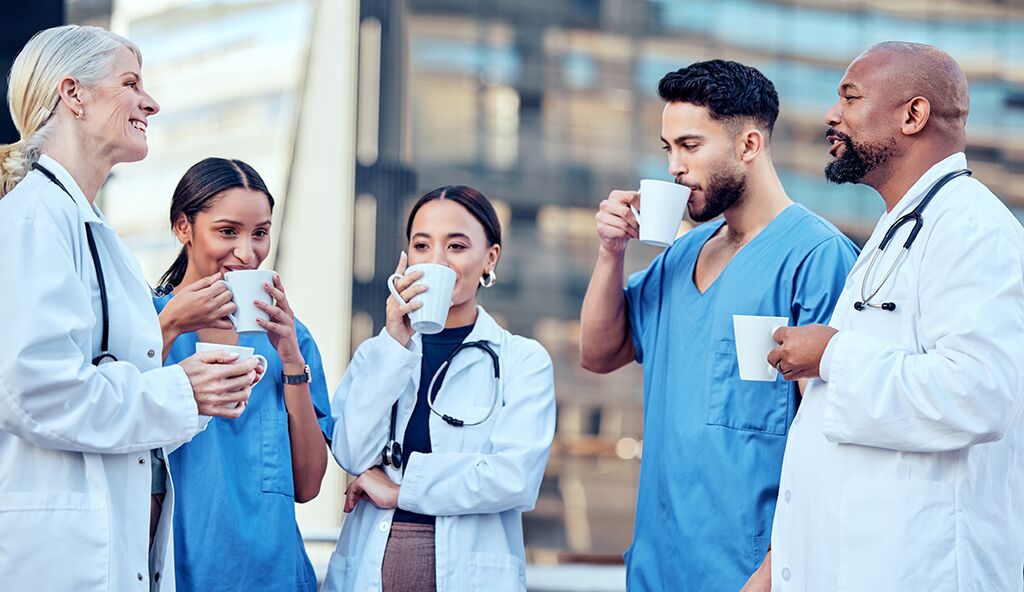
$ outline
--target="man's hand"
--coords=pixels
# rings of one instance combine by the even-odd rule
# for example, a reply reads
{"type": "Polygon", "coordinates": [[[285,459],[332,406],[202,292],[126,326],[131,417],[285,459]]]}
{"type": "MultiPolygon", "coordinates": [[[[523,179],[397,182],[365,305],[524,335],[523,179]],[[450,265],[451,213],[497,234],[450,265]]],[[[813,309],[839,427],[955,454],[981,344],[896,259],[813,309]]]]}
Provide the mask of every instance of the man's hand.
{"type": "Polygon", "coordinates": [[[771,550],[769,549],[761,565],[750,577],[740,592],[770,592],[771,588],[771,550]]]}
{"type": "Polygon", "coordinates": [[[781,345],[769,353],[768,363],[777,368],[786,380],[791,381],[806,378],[815,378],[820,376],[820,361],[830,340],[839,331],[826,325],[815,324],[798,327],[781,327],[774,332],[773,339],[781,345]]]}

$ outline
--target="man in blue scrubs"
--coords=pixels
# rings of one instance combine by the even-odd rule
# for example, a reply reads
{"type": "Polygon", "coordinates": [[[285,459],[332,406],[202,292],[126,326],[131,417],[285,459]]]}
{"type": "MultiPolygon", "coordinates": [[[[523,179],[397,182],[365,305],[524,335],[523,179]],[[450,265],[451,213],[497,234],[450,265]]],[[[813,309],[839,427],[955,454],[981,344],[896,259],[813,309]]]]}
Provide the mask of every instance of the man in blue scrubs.
{"type": "Polygon", "coordinates": [[[630,277],[623,290],[624,256],[628,240],[639,236],[638,223],[628,208],[641,205],[636,191],[612,191],[596,215],[600,252],[581,312],[581,365],[590,370],[606,374],[635,360],[644,366],[644,442],[633,544],[626,554],[629,591],[768,591],[770,571],[769,543],[786,436],[799,402],[798,386],[779,377],[773,382],[742,381],[739,377],[732,315],[788,316],[790,326],[827,322],[858,252],[854,245],[829,223],[789,199],[774,169],[768,144],[778,112],[778,96],[771,82],[755,69],[734,62],[717,60],[697,63],[664,76],[657,89],[665,102],[661,136],[675,182],[691,187],[687,212],[695,222],[707,222],[680,237],[645,270],[630,277]]]}

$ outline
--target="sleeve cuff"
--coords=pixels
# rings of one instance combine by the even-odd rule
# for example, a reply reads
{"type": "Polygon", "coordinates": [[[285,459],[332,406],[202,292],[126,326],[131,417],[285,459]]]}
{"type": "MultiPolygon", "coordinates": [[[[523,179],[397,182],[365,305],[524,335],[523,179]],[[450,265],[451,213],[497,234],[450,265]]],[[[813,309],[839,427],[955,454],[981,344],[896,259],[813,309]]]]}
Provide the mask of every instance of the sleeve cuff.
{"type": "Polygon", "coordinates": [[[838,342],[843,337],[843,332],[838,332],[831,338],[824,351],[819,364],[819,372],[821,380],[825,382],[829,382],[832,372],[832,364],[835,351],[839,347],[838,342]]]}
{"type": "Polygon", "coordinates": [[[397,506],[400,509],[411,512],[422,513],[415,501],[419,495],[418,489],[421,480],[415,467],[418,463],[417,456],[422,453],[417,452],[412,452],[406,461],[405,472],[402,476],[397,506]]]}

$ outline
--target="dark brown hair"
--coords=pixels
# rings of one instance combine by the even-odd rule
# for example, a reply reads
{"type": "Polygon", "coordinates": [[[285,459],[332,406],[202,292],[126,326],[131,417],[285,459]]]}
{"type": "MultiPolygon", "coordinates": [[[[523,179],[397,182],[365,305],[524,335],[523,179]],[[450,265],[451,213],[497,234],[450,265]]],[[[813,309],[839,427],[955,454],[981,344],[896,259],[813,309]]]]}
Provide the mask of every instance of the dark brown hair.
{"type": "Polygon", "coordinates": [[[489,200],[481,193],[475,189],[462,185],[450,185],[437,188],[421,196],[415,203],[408,217],[406,229],[406,237],[408,241],[411,237],[412,226],[416,215],[423,205],[429,202],[442,199],[454,201],[462,206],[483,226],[486,237],[490,245],[501,245],[501,227],[497,214],[489,200]]]}
{"type": "MultiPolygon", "coordinates": [[[[182,213],[190,223],[194,223],[197,215],[209,209],[224,191],[234,188],[243,188],[265,193],[272,211],[274,206],[274,200],[260,175],[248,164],[240,160],[211,157],[203,160],[189,168],[179,182],[173,194],[170,210],[170,221],[172,228],[182,213]]],[[[188,259],[187,247],[183,246],[175,261],[160,279],[159,292],[168,293],[181,282],[187,269],[188,259]]]]}

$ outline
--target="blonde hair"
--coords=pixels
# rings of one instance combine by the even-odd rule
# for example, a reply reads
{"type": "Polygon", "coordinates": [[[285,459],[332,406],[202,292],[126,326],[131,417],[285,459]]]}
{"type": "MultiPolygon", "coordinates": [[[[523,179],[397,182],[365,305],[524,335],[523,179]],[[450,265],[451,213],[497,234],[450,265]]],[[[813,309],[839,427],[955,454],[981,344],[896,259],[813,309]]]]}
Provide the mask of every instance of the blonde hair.
{"type": "Polygon", "coordinates": [[[34,35],[16,57],[10,72],[7,99],[12,119],[20,135],[20,140],[12,144],[0,145],[0,198],[11,191],[25,176],[39,157],[41,148],[54,125],[53,114],[59,102],[58,84],[62,78],[69,76],[86,86],[93,85],[109,74],[117,50],[124,47],[132,51],[141,63],[141,53],[136,45],[124,38],[99,27],[69,25],[46,29],[34,35]]]}

